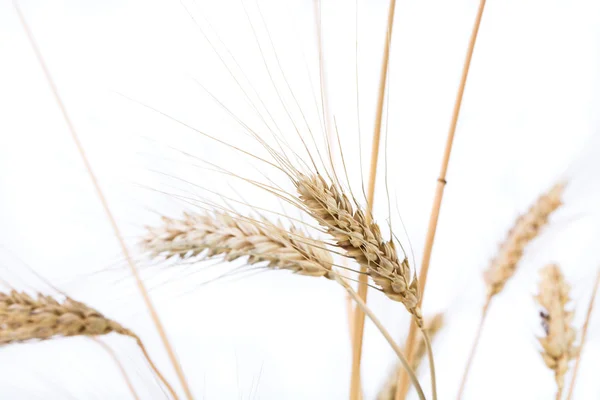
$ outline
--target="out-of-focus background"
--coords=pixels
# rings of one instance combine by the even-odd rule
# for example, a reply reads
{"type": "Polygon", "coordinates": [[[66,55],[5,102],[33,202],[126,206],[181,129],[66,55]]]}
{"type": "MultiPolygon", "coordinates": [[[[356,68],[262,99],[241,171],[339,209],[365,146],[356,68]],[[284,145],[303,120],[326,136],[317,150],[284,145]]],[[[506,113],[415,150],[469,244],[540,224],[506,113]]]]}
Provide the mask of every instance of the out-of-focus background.
{"type": "MultiPolygon", "coordinates": [[[[270,178],[292,191],[289,181],[263,164],[203,135],[200,131],[259,155],[267,154],[246,133],[236,118],[273,144],[271,130],[279,130],[305,161],[295,128],[307,139],[309,126],[323,152],[322,98],[328,103],[330,128],[336,126],[354,190],[360,194],[361,160],[367,173],[387,9],[387,1],[323,1],[321,11],[325,96],[321,98],[316,13],[313,1],[150,1],[23,0],[19,2],[109,202],[136,258],[197,399],[340,399],[347,398],[351,357],[344,291],[329,282],[275,271],[231,273],[233,268],[215,263],[175,267],[149,263],[136,247],[146,225],[160,224],[160,214],[175,217],[220,193],[272,210],[281,209],[276,199],[230,175],[216,172],[214,165],[252,179],[270,178]]],[[[482,273],[514,219],[541,193],[560,178],[570,180],[563,208],[552,217],[550,227],[528,248],[517,273],[492,306],[464,399],[551,399],[555,389],[552,373],[544,366],[535,336],[542,334],[534,300],[539,268],[552,261],[560,264],[573,288],[574,324],[581,326],[598,264],[598,180],[600,81],[600,2],[580,1],[490,1],[484,14],[459,121],[424,304],[424,315],[445,311],[447,324],[434,343],[441,400],[455,395],[484,300],[482,273]]],[[[173,383],[174,375],[76,149],[10,0],[0,1],[0,279],[15,289],[51,291],[51,286],[93,306],[141,335],[154,358],[173,383]]],[[[384,226],[390,215],[395,230],[419,266],[439,165],[478,0],[456,1],[398,2],[393,35],[384,146],[376,195],[375,216],[384,226]]],[[[0,348],[0,391],[5,399],[65,398],[130,398],[126,386],[109,356],[93,341],[75,338],[0,348]]],[[[374,327],[367,321],[363,370],[364,398],[373,399],[395,363],[394,355],[374,327]]],[[[119,354],[143,399],[164,398],[135,345],[128,339],[110,336],[106,340],[119,354]]],[[[583,359],[575,399],[596,399],[600,394],[596,363],[600,356],[600,318],[593,318],[583,359]]],[[[372,291],[368,302],[401,343],[410,322],[403,307],[372,291]]],[[[428,370],[419,371],[426,388],[428,370]]],[[[334,160],[341,165],[336,146],[334,160]]]]}

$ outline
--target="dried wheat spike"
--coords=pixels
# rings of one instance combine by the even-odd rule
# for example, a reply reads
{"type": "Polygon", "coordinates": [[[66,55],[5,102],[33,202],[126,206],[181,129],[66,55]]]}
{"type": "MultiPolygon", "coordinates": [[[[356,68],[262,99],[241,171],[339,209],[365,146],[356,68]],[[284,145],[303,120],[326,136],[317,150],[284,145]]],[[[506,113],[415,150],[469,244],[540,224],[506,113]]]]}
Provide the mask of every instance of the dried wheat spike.
{"type": "Polygon", "coordinates": [[[235,218],[224,212],[215,212],[200,214],[185,214],[182,219],[163,218],[164,225],[154,228],[148,228],[148,233],[142,243],[143,247],[156,255],[164,254],[168,257],[180,256],[182,257],[203,255],[204,259],[222,255],[226,261],[232,261],[242,257],[247,257],[250,264],[266,262],[268,267],[276,269],[286,269],[302,275],[333,277],[332,266],[333,261],[330,252],[324,249],[324,243],[312,239],[300,229],[293,226],[287,231],[282,227],[241,218],[235,218]]]}
{"type": "Polygon", "coordinates": [[[574,312],[568,311],[564,308],[570,300],[569,296],[570,286],[564,279],[559,267],[555,265],[549,265],[540,271],[541,277],[539,285],[539,292],[535,299],[543,309],[540,313],[544,330],[546,335],[538,339],[543,349],[541,354],[547,366],[554,371],[559,393],[561,393],[564,385],[564,377],[568,370],[569,361],[577,356],[577,350],[574,344],[576,336],[576,331],[571,325],[574,312]]]}
{"type": "Polygon", "coordinates": [[[349,199],[336,184],[328,185],[320,175],[307,176],[302,174],[298,174],[298,179],[295,183],[302,202],[307,210],[333,237],[340,248],[344,249],[347,255],[354,259],[361,265],[365,266],[369,275],[387,296],[393,300],[401,302],[415,317],[418,324],[422,326],[422,315],[418,306],[419,298],[418,283],[415,275],[411,281],[410,267],[406,258],[400,261],[393,241],[385,241],[382,237],[379,226],[374,222],[368,222],[364,212],[360,208],[355,210],[349,199]]]}
{"type": "Polygon", "coordinates": [[[12,291],[8,294],[0,293],[0,345],[15,342],[21,342],[32,339],[38,339],[42,340],[60,336],[93,336],[104,335],[112,332],[137,338],[133,333],[112,320],[105,318],[102,314],[80,302],[67,298],[61,303],[49,296],[38,294],[37,300],[24,293],[12,291]]]}
{"type": "Polygon", "coordinates": [[[540,196],[530,208],[526,214],[520,216],[516,221],[505,240],[500,246],[499,251],[484,274],[484,278],[488,288],[488,300],[501,291],[506,283],[515,273],[518,263],[522,257],[525,248],[529,242],[539,235],[540,231],[548,222],[549,216],[562,205],[562,197],[565,185],[562,183],[558,183],[551,188],[548,192],[540,196]]]}
{"type": "MultiPolygon", "coordinates": [[[[397,389],[398,377],[399,371],[403,370],[402,365],[397,365],[390,374],[384,385],[379,392],[377,400],[394,400],[397,389]]],[[[424,328],[430,336],[431,340],[433,340],[438,332],[443,328],[444,322],[444,313],[439,313],[431,317],[424,320],[424,328]]],[[[415,346],[414,355],[411,367],[416,371],[419,367],[426,353],[427,349],[426,343],[423,336],[420,334],[415,346]]]]}

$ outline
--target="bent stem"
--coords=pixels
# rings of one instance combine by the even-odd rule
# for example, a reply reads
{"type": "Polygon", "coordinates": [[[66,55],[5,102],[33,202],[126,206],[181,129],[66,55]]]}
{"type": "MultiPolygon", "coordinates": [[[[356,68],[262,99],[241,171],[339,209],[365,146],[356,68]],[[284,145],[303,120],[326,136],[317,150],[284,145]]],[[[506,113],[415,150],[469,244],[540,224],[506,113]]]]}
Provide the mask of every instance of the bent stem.
{"type": "Polygon", "coordinates": [[[141,339],[137,336],[133,336],[138,346],[149,364],[151,368],[160,380],[165,386],[173,398],[173,399],[178,400],[178,397],[176,393],[173,388],[160,371],[152,360],[143,343],[141,339]]]}
{"type": "Polygon", "coordinates": [[[426,400],[421,386],[414,371],[410,366],[401,349],[379,320],[360,297],[343,278],[336,274],[335,280],[345,288],[348,293],[356,303],[358,308],[371,320],[387,341],[395,352],[404,368],[406,369],[407,373],[421,400],[426,400]]]}
{"type": "Polygon", "coordinates": [[[427,349],[428,358],[429,362],[431,379],[432,393],[433,400],[437,400],[437,390],[436,377],[434,359],[433,354],[430,337],[426,329],[421,329],[422,334],[423,334],[427,349]]]}
{"type": "Polygon", "coordinates": [[[483,308],[481,318],[474,341],[472,345],[465,369],[462,377],[461,382],[457,396],[457,400],[461,400],[466,384],[468,375],[479,343],[481,336],[483,328],[489,309],[491,302],[492,297],[488,297],[483,308]]]}
{"type": "MultiPolygon", "coordinates": [[[[439,176],[437,180],[436,191],[431,213],[423,254],[423,256],[419,278],[421,298],[419,304],[421,304],[423,299],[428,272],[440,211],[444,191],[446,184],[446,176],[451,152],[465,88],[476,41],[486,1],[487,0],[480,0],[478,11],[473,27],[467,52],[464,64],[460,83],[455,102],[439,176]]],[[[405,346],[410,361],[412,362],[417,330],[416,323],[411,322],[409,332],[405,346]]],[[[401,370],[399,378],[395,400],[405,400],[408,388],[406,376],[401,370]]]]}
{"type": "Polygon", "coordinates": [[[138,272],[135,264],[128,249],[123,236],[117,224],[106,198],[88,159],[82,144],[67,112],[67,110],[44,60],[33,35],[16,1],[15,0],[14,5],[21,23],[51,90],[56,102],[59,107],[86,169],[95,189],[103,209],[107,217],[129,267],[153,322],[158,332],[164,347],[174,368],[186,395],[189,400],[193,399],[193,397],[182,368],[168,339],[164,328],[147,290],[138,272]]]}
{"type": "Polygon", "coordinates": [[[596,279],[587,311],[586,318],[582,330],[581,344],[580,344],[578,353],[576,359],[574,368],[567,397],[567,400],[571,400],[573,394],[576,381],[582,353],[587,337],[587,333],[598,289],[600,285],[600,268],[597,274],[596,279]]]}
{"type": "Polygon", "coordinates": [[[97,343],[108,353],[118,366],[119,370],[125,381],[132,395],[135,400],[140,400],[140,398],[136,392],[134,387],[124,367],[120,361],[116,353],[109,345],[98,339],[94,337],[90,338],[97,343]]]}

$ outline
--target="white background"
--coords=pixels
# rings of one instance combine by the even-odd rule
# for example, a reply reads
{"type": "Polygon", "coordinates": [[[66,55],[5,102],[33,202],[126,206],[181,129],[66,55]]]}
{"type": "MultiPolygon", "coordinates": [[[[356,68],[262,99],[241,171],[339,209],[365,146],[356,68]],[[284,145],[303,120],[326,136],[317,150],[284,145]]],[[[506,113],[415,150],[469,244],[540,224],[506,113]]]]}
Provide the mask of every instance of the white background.
{"type": "MultiPolygon", "coordinates": [[[[197,399],[347,399],[351,356],[343,291],[329,281],[295,276],[285,272],[248,273],[212,280],[232,268],[217,264],[180,267],[150,266],[136,246],[147,224],[159,224],[159,214],[175,217],[192,206],[176,194],[197,200],[214,197],[209,191],[242,197],[250,203],[279,210],[272,196],[208,169],[205,160],[247,177],[263,180],[260,170],[291,190],[284,176],[148,108],[143,103],[187,124],[259,155],[265,153],[207,91],[267,140],[271,137],[207,41],[208,37],[252,97],[255,89],[296,151],[301,152],[293,125],[281,106],[261,59],[260,42],[277,87],[293,107],[255,3],[234,1],[184,3],[164,1],[25,0],[20,3],[119,224],[144,271],[144,276],[197,399]],[[256,41],[249,20],[258,30],[256,41]]],[[[528,249],[516,275],[494,302],[464,399],[549,399],[555,390],[552,372],[544,366],[535,337],[541,333],[534,295],[538,269],[549,262],[559,262],[571,284],[576,326],[582,323],[598,262],[598,179],[600,80],[600,3],[593,1],[529,1],[489,2],[483,18],[458,127],[424,305],[424,314],[446,311],[447,324],[434,343],[441,400],[454,397],[485,296],[481,274],[516,216],[558,179],[569,179],[564,207],[552,217],[550,227],[528,249]]],[[[0,0],[0,279],[16,289],[50,291],[49,283],[140,333],[156,361],[175,385],[176,379],[131,277],[63,119],[10,1],[0,0]]],[[[390,70],[387,158],[381,158],[375,215],[384,226],[388,213],[383,171],[387,167],[394,231],[409,245],[399,221],[404,221],[418,267],[434,189],[461,69],[478,0],[416,2],[400,1],[397,6],[390,70]]],[[[357,133],[355,37],[357,41],[360,110],[364,171],[368,160],[388,4],[379,1],[344,2],[324,0],[322,14],[327,93],[355,191],[360,191],[359,137],[357,133]]],[[[65,398],[131,398],[114,364],[98,345],[81,337],[0,348],[0,394],[7,399],[65,398]]],[[[321,144],[323,135],[314,103],[320,104],[315,13],[312,1],[259,2],[285,75],[321,144]]],[[[365,397],[373,399],[394,364],[394,355],[372,325],[367,321],[363,369],[365,397]]],[[[119,354],[143,399],[164,398],[132,340],[110,336],[105,339],[119,354]]],[[[598,399],[599,317],[591,325],[575,398],[598,399]]],[[[368,302],[402,343],[409,324],[403,307],[372,291],[368,302]]],[[[303,128],[302,116],[295,110],[291,120],[303,128]]],[[[420,370],[424,388],[428,388],[427,368],[420,370]]]]}

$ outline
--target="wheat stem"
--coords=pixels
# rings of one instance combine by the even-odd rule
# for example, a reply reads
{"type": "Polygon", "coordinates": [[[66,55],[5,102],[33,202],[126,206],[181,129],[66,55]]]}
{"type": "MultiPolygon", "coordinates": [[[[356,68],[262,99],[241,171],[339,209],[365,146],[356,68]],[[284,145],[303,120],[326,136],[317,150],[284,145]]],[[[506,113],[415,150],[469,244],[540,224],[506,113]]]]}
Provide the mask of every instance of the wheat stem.
{"type": "Polygon", "coordinates": [[[151,358],[145,346],[142,341],[138,336],[133,336],[138,346],[142,352],[147,361],[151,368],[165,386],[173,398],[173,399],[177,400],[178,396],[173,388],[164,376],[157,367],[151,358]]]}
{"type": "Polygon", "coordinates": [[[468,359],[461,380],[461,382],[457,396],[459,400],[462,396],[474,357],[480,340],[486,318],[487,317],[492,298],[488,297],[483,307],[482,312],[481,318],[478,326],[475,338],[472,344],[468,359]]]}
{"type": "Polygon", "coordinates": [[[121,248],[122,253],[125,257],[148,310],[161,339],[188,399],[192,399],[193,397],[184,375],[183,370],[180,365],[168,339],[165,330],[153,305],[143,282],[140,277],[110,208],[91,166],[64,104],[52,77],[48,69],[31,31],[17,3],[14,1],[14,6],[19,16],[22,25],[53,94],[78,150],[101,203],[121,248]]]}
{"type": "Polygon", "coordinates": [[[422,328],[421,331],[423,335],[425,343],[426,343],[428,359],[430,368],[431,383],[432,389],[432,394],[433,400],[437,400],[437,388],[436,377],[435,366],[432,348],[431,341],[428,333],[426,329],[422,328]]]}
{"type": "Polygon", "coordinates": [[[582,328],[582,334],[581,341],[578,354],[577,354],[573,372],[567,397],[567,400],[571,400],[574,390],[581,358],[581,354],[583,353],[584,346],[586,342],[588,329],[598,289],[600,285],[600,268],[597,274],[596,279],[590,300],[587,311],[586,318],[584,324],[582,328]]]}
{"type": "MultiPolygon", "coordinates": [[[[444,191],[446,184],[446,176],[455,133],[456,129],[469,70],[474,49],[486,1],[480,0],[478,11],[472,31],[463,68],[461,79],[455,102],[449,130],[439,176],[437,180],[436,191],[433,204],[423,253],[423,257],[419,277],[420,284],[421,302],[423,298],[437,226],[444,191]]],[[[409,334],[405,346],[410,361],[413,356],[417,327],[414,322],[410,324],[409,334]]],[[[408,388],[407,381],[405,374],[401,373],[399,377],[398,390],[396,400],[405,400],[408,388]]]]}
{"type": "Polygon", "coordinates": [[[127,385],[132,395],[135,400],[141,400],[137,393],[124,367],[120,361],[115,351],[108,345],[102,341],[93,337],[91,339],[97,343],[107,352],[117,365],[117,366],[127,385]]]}
{"type": "Polygon", "coordinates": [[[335,277],[336,281],[342,285],[357,304],[357,308],[361,309],[364,314],[371,320],[390,345],[398,357],[401,363],[405,369],[421,400],[426,400],[421,386],[416,375],[403,354],[401,349],[383,325],[366,304],[344,279],[337,275],[335,277]]]}
{"type": "MultiPolygon", "coordinates": [[[[372,143],[370,169],[367,196],[367,224],[371,217],[373,209],[376,180],[380,146],[381,130],[383,112],[389,60],[390,44],[390,40],[392,33],[396,1],[391,0],[389,7],[387,25],[386,37],[380,75],[378,98],[373,138],[372,143]]],[[[353,338],[352,366],[351,375],[350,400],[358,400],[360,395],[360,370],[361,364],[365,314],[358,308],[356,308],[354,317],[353,338]]],[[[362,301],[367,301],[368,286],[367,285],[368,277],[364,272],[366,272],[366,267],[361,265],[361,272],[363,272],[359,277],[358,294],[362,301]]]]}

